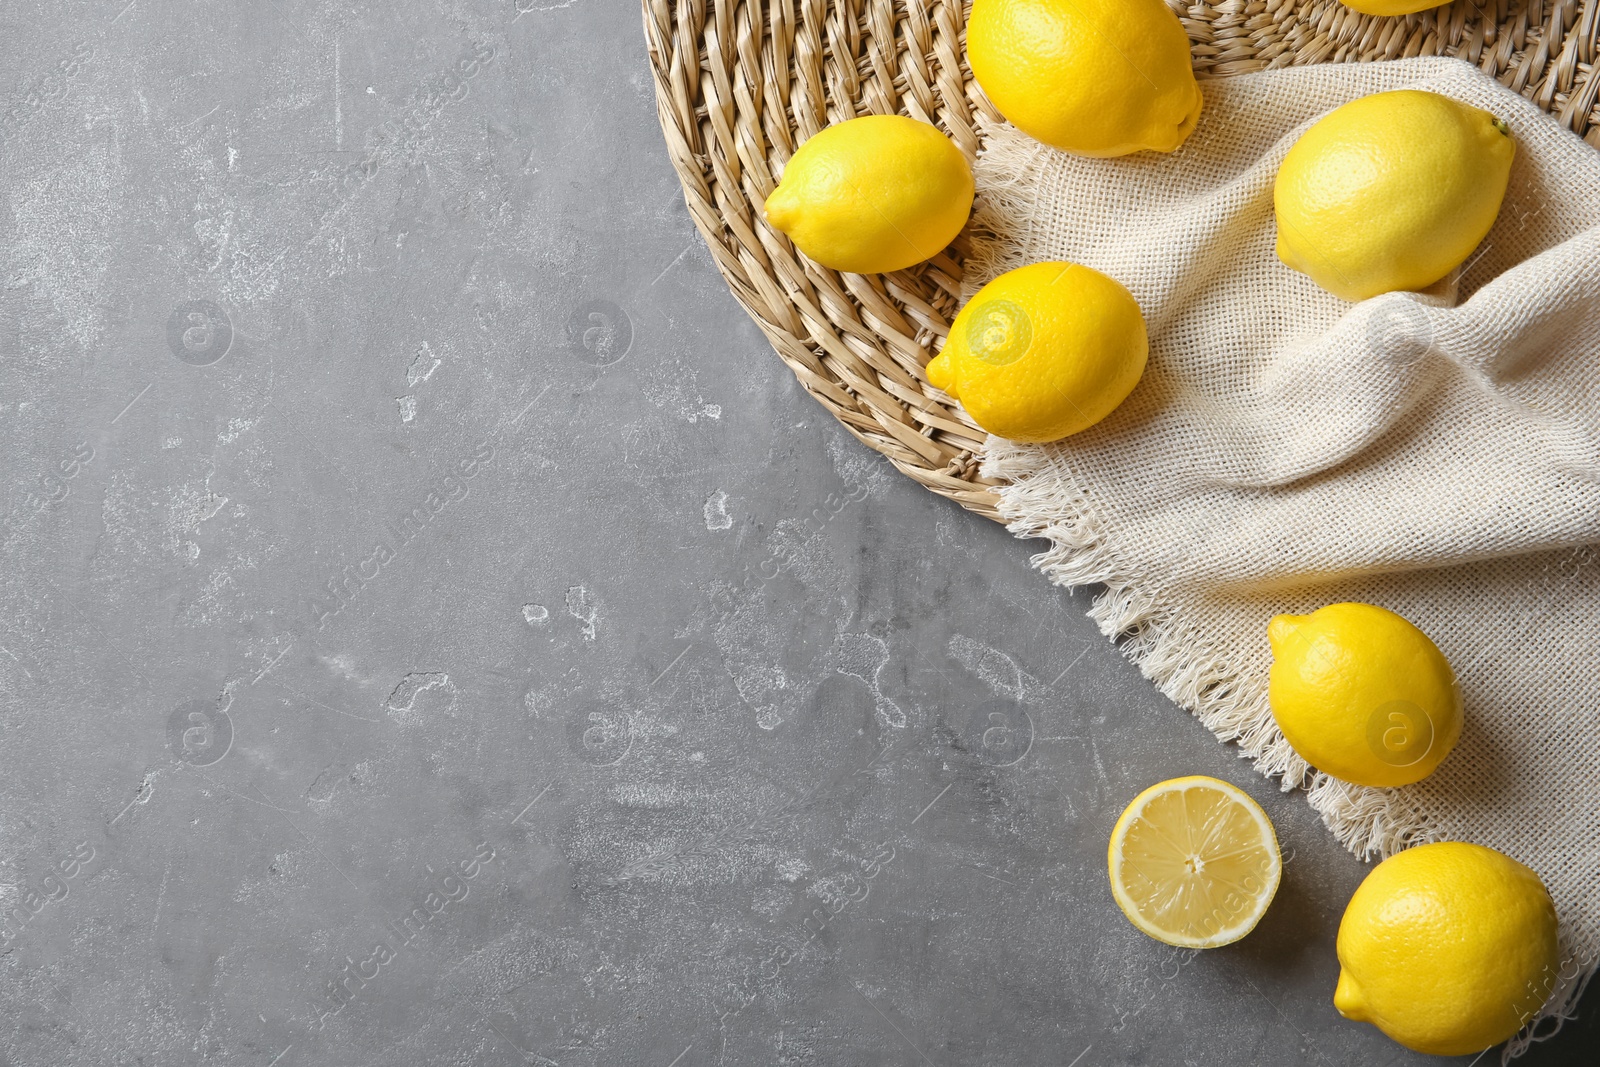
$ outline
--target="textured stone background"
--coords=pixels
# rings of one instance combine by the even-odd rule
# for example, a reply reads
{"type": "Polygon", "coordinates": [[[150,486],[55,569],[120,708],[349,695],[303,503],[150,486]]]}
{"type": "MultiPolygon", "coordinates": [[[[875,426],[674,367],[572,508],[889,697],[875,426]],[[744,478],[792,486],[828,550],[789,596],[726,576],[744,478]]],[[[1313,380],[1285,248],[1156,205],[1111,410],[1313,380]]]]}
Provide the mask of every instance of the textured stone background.
{"type": "MultiPolygon", "coordinates": [[[[1333,1011],[1336,919],[1365,868],[1336,847],[1298,797],[1280,795],[1144,683],[1082,616],[1087,599],[1056,591],[1026,567],[1030,547],[899,478],[806,399],[728,294],[687,216],[659,139],[636,7],[628,0],[408,0],[402,3],[14,0],[0,15],[0,429],[4,446],[0,749],[0,1063],[20,1065],[772,1064],[1406,1064],[1423,1062],[1333,1011]],[[1188,771],[1219,775],[1249,788],[1276,820],[1288,860],[1283,891],[1256,935],[1204,956],[1169,950],[1136,934],[1111,904],[1103,848],[1116,813],[1145,784],[1188,771]]],[[[1528,1064],[1590,1064],[1600,1031],[1591,1016],[1528,1058],[1528,1064]]]]}

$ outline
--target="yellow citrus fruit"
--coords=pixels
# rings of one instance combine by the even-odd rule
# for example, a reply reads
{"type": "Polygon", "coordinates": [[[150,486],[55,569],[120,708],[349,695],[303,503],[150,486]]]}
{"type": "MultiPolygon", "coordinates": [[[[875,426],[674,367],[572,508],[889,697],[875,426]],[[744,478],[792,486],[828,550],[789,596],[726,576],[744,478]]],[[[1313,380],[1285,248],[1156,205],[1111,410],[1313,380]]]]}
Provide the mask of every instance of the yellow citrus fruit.
{"type": "Polygon", "coordinates": [[[1269,704],[1279,727],[1294,750],[1319,770],[1345,781],[1371,787],[1395,787],[1418,782],[1436,769],[1459,739],[1462,723],[1461,697],[1451,667],[1434,643],[1411,623],[1391,611],[1368,604],[1342,603],[1322,607],[1308,616],[1280,615],[1271,620],[1267,633],[1274,658],[1269,677],[1269,704]]]}
{"type": "Polygon", "coordinates": [[[1372,1023],[1390,1037],[1414,1051],[1447,1056],[1472,1054],[1510,1038],[1542,1007],[1551,992],[1559,968],[1558,923],[1551,897],[1535,872],[1495,850],[1474,844],[1449,842],[1417,846],[1397,854],[1376,867],[1358,887],[1341,920],[1336,947],[1341,969],[1333,1003],[1345,1018],[1372,1023]]]}
{"type": "Polygon", "coordinates": [[[1148,352],[1147,328],[1135,299],[1119,282],[1087,267],[1063,262],[1044,262],[1009,271],[986,284],[956,316],[942,352],[926,366],[929,383],[958,399],[981,428],[999,436],[1022,442],[1049,442],[1080,431],[1103,419],[1127,397],[1143,374],[1148,352]]]}
{"type": "Polygon", "coordinates": [[[1277,254],[1282,261],[1340,298],[1357,302],[1388,291],[1423,289],[1446,276],[1469,256],[1490,230],[1506,192],[1515,146],[1506,123],[1490,113],[1429,91],[1399,90],[1366,96],[1333,110],[1308,129],[1289,150],[1276,176],[1277,254]]]}
{"type": "Polygon", "coordinates": [[[1307,614],[1280,614],[1267,625],[1267,639],[1272,647],[1272,667],[1267,684],[1267,700],[1285,738],[1314,768],[1358,785],[1408,785],[1432,774],[1461,737],[1461,692],[1450,664],[1426,634],[1387,609],[1361,603],[1337,603],[1307,614]]]}
{"type": "Polygon", "coordinates": [[[1187,33],[1164,0],[974,0],[967,27],[968,59],[976,79],[992,103],[1013,125],[1046,144],[1084,156],[1111,157],[1146,150],[1172,152],[1191,134],[1198,119],[1203,99],[1192,70],[1187,33]]]}
{"type": "Polygon", "coordinates": [[[1166,780],[1145,790],[1127,807],[1113,829],[1107,857],[1113,897],[1126,916],[1141,932],[1164,943],[1184,948],[1211,948],[1233,943],[1249,933],[1268,909],[1281,879],[1281,859],[1275,833],[1265,813],[1246,793],[1231,784],[1201,775],[1166,780]]]}
{"type": "Polygon", "coordinates": [[[1396,16],[1414,13],[1440,6],[1449,0],[1354,0],[1343,0],[1346,6],[1360,13],[1379,16],[1396,16]]]}
{"type": "Polygon", "coordinates": [[[803,143],[785,167],[781,181],[765,203],[765,217],[809,257],[830,269],[860,273],[892,272],[925,261],[944,249],[967,221],[974,195],[974,180],[966,157],[943,133],[927,123],[899,115],[861,117],[827,127],[803,143]]]}

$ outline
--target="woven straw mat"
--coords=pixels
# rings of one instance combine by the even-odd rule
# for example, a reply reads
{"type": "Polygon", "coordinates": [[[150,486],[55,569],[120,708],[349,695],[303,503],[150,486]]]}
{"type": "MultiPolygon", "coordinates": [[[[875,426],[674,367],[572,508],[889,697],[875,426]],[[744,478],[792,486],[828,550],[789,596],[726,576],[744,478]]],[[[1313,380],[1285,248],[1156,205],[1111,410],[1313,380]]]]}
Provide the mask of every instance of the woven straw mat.
{"type": "MultiPolygon", "coordinates": [[[[940,346],[959,303],[963,238],[928,263],[885,275],[840,274],[809,261],[763,219],[762,206],[797,145],[829,124],[868,114],[902,113],[938,125],[971,159],[978,151],[977,118],[998,118],[967,68],[963,38],[968,3],[924,0],[644,0],[644,22],[663,132],[692,215],[732,290],[806,389],[856,436],[926,487],[997,521],[992,487],[977,472],[982,434],[961,410],[925,383],[923,367],[940,346]]],[[[1600,70],[1596,64],[1599,0],[1456,2],[1400,18],[1364,16],[1333,0],[1240,0],[1182,5],[1169,1],[1189,34],[1195,72],[1204,79],[1291,65],[1449,55],[1476,64],[1600,147],[1600,70]]]]}

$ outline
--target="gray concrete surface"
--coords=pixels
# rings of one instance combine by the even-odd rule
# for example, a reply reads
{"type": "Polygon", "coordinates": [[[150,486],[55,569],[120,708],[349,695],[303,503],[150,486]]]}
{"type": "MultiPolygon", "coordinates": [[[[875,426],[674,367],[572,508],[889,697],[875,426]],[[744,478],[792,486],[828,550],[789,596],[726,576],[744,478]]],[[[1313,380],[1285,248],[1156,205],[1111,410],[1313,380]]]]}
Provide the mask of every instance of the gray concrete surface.
{"type": "MultiPolygon", "coordinates": [[[[409,0],[403,3],[15,0],[0,10],[0,423],[5,457],[0,683],[0,1064],[19,1065],[990,1064],[1408,1064],[1424,1062],[1333,1011],[1336,919],[1365,868],[1336,847],[1299,797],[1280,795],[1139,678],[1082,615],[1088,600],[1056,591],[1026,566],[1030,546],[903,481],[807,399],[727,293],[689,221],[659,139],[637,13],[630,0],[409,0]],[[1204,955],[1173,951],[1134,933],[1109,900],[1102,850],[1116,813],[1145,784],[1188,771],[1227,777],[1267,805],[1289,856],[1283,890],[1257,934],[1204,955]]],[[[1525,1063],[1592,1064],[1600,1037],[1593,1010],[1525,1063]]]]}

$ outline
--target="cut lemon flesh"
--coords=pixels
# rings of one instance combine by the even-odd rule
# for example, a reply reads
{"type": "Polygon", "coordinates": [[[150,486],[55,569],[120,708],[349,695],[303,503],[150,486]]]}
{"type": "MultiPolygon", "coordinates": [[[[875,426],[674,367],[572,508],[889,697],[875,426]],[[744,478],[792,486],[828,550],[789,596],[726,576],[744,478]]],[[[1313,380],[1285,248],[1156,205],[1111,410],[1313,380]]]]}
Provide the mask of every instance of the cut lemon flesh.
{"type": "Polygon", "coordinates": [[[1126,808],[1112,832],[1107,858],[1113,898],[1138,930],[1166,944],[1187,948],[1213,948],[1237,941],[1253,929],[1270,904],[1281,879],[1281,859],[1275,833],[1264,811],[1246,793],[1228,783],[1200,775],[1163,781],[1145,790],[1126,808]]]}

